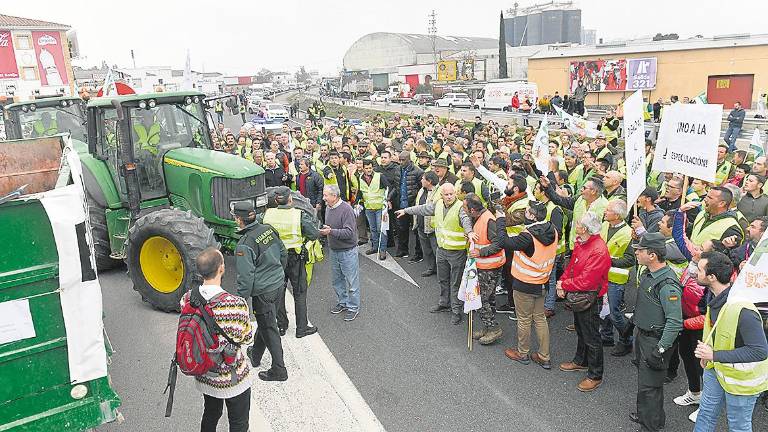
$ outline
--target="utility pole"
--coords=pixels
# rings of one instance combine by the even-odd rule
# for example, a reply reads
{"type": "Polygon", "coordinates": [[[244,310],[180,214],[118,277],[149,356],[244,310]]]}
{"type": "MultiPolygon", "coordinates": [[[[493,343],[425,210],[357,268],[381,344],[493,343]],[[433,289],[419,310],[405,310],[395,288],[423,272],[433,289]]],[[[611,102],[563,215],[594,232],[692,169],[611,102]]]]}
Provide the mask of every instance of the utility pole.
{"type": "Polygon", "coordinates": [[[428,33],[430,37],[432,46],[433,60],[435,67],[435,72],[434,79],[437,80],[438,72],[438,64],[436,48],[436,40],[437,32],[436,19],[436,15],[435,10],[432,10],[429,16],[428,27],[428,33]]]}

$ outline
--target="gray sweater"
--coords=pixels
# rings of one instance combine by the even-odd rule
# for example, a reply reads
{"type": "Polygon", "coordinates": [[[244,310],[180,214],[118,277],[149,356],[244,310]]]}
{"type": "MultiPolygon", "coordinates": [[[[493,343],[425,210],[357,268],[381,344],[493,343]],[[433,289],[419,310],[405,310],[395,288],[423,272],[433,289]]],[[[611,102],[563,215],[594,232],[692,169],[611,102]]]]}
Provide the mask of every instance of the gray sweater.
{"type": "Polygon", "coordinates": [[[335,208],[329,206],[326,208],[325,223],[332,229],[328,237],[329,247],[335,251],[344,251],[349,250],[357,246],[358,237],[356,217],[350,204],[345,201],[341,201],[335,208]]]}

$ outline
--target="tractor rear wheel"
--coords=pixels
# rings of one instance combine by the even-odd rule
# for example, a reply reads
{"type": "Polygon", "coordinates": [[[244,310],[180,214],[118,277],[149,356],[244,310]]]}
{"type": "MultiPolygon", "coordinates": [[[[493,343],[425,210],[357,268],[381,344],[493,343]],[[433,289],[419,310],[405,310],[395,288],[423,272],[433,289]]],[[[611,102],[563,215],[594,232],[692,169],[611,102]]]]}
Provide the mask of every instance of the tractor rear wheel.
{"type": "Polygon", "coordinates": [[[201,218],[177,209],[163,209],[148,214],[137,220],[135,224],[130,228],[127,255],[128,272],[136,291],[155,308],[166,312],[180,311],[180,298],[194,286],[202,282],[197,274],[195,259],[200,252],[211,246],[218,247],[213,230],[206,226],[201,218]]]}
{"type": "Polygon", "coordinates": [[[95,258],[97,269],[100,271],[111,269],[119,265],[122,261],[111,258],[111,248],[106,216],[106,210],[104,206],[99,205],[87,189],[85,194],[88,207],[88,215],[94,246],[95,258]]]}

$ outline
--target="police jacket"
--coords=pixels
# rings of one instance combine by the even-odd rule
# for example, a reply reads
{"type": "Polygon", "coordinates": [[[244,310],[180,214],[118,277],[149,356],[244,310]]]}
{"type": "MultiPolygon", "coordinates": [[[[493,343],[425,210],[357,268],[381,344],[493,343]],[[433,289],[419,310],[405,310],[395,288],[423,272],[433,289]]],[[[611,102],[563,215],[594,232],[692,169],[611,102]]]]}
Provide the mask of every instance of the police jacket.
{"type": "Polygon", "coordinates": [[[642,330],[656,333],[660,336],[659,347],[669,349],[673,344],[682,330],[682,308],[681,304],[682,292],[682,287],[679,280],[671,268],[667,265],[656,271],[644,270],[638,279],[639,284],[636,309],[633,318],[637,327],[642,330]]]}
{"type": "Polygon", "coordinates": [[[280,288],[284,280],[284,273],[283,269],[287,263],[287,252],[277,232],[269,225],[253,222],[238,232],[242,235],[235,249],[237,274],[236,282],[238,295],[245,297],[252,297],[271,292],[280,288]]]}

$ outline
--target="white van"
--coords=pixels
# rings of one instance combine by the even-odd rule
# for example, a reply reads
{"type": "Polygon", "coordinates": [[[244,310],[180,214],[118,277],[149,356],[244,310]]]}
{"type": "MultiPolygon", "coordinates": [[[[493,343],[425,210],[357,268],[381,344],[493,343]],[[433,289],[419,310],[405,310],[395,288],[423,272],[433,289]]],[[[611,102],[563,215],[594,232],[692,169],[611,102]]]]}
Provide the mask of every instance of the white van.
{"type": "Polygon", "coordinates": [[[464,93],[446,93],[442,98],[435,101],[435,105],[439,107],[462,107],[469,108],[472,106],[472,102],[468,95],[464,93]]]}
{"type": "Polygon", "coordinates": [[[474,104],[474,108],[485,109],[496,109],[506,111],[511,110],[511,103],[514,93],[518,92],[518,97],[521,103],[524,101],[526,96],[530,98],[531,102],[535,104],[538,96],[537,84],[524,81],[514,81],[512,82],[493,82],[486,84],[479,94],[474,104]]]}

